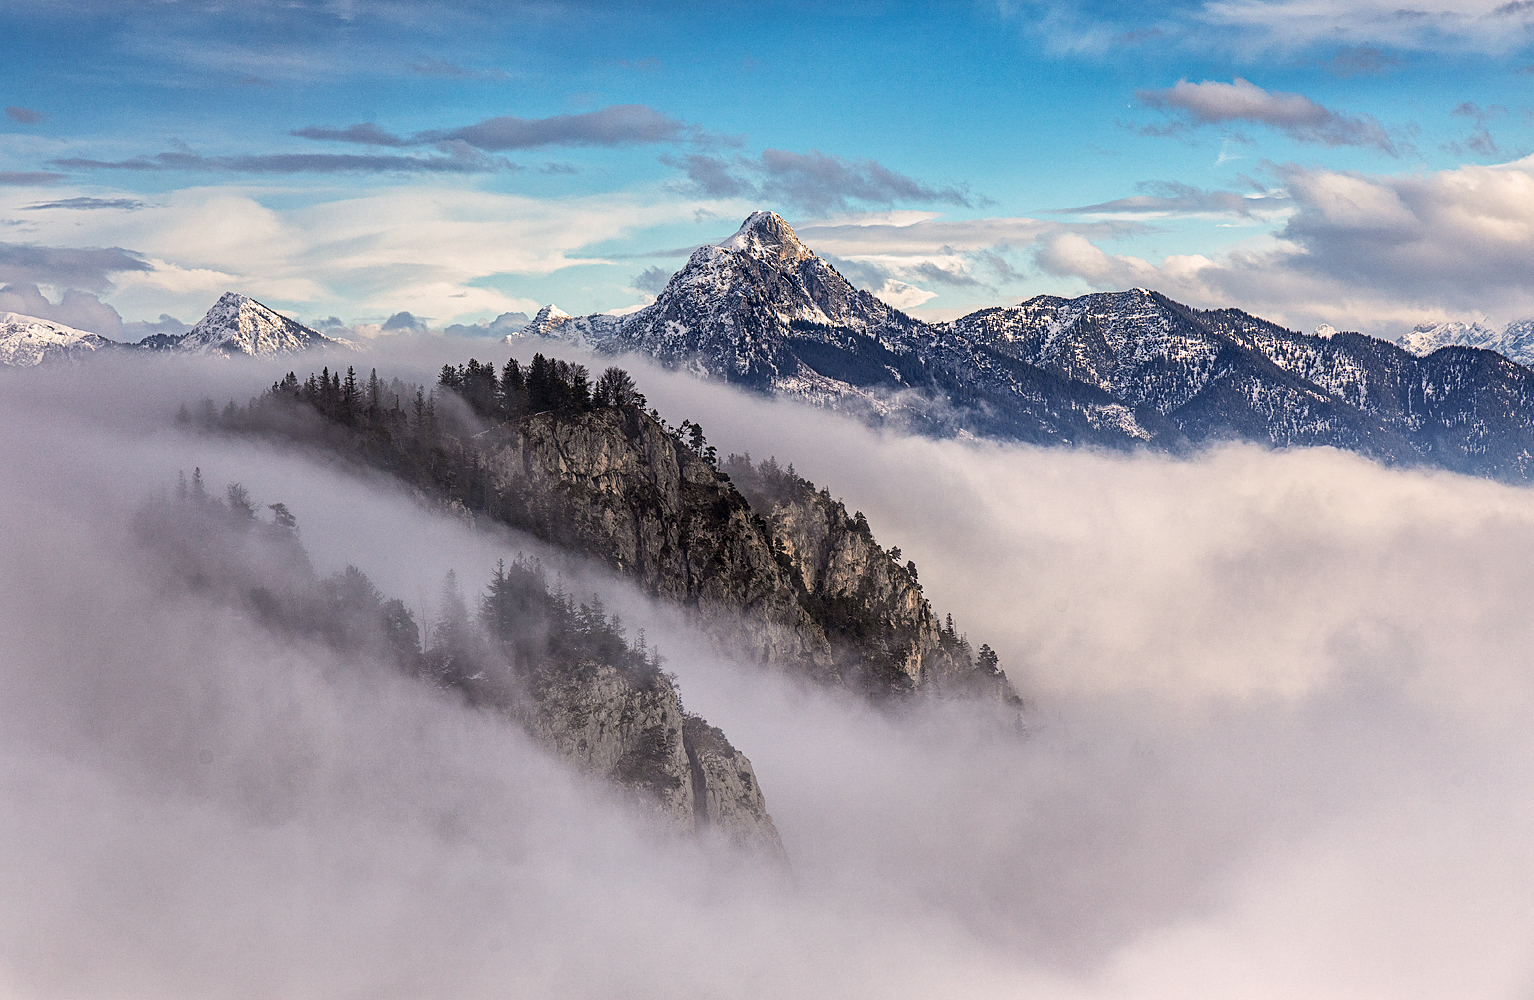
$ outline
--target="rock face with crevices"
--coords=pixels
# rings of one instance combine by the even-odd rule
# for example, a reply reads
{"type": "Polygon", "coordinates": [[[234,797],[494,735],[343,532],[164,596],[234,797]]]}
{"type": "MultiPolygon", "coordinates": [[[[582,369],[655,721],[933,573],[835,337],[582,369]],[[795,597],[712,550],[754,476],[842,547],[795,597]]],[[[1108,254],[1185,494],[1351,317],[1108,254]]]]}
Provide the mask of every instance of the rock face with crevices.
{"type": "Polygon", "coordinates": [[[696,824],[700,832],[720,834],[740,847],[757,852],[782,852],[778,833],[769,814],[751,762],[731,744],[722,731],[697,716],[689,715],[683,721],[683,736],[692,774],[696,824]]]}
{"type": "Polygon", "coordinates": [[[911,567],[877,546],[866,522],[797,477],[766,490],[747,482],[747,495],[650,416],[631,406],[582,412],[540,413],[510,421],[471,439],[484,508],[495,517],[559,545],[595,556],[637,581],[652,594],[696,609],[723,645],[757,660],[825,682],[886,695],[926,688],[982,690],[1011,701],[1017,697],[1001,672],[976,666],[958,637],[946,644],[911,567]]]}
{"type": "Polygon", "coordinates": [[[766,855],[783,856],[783,847],[748,759],[731,745],[721,732],[697,716],[685,715],[673,683],[664,675],[638,680],[608,665],[586,664],[579,671],[543,672],[533,680],[530,728],[535,737],[582,768],[630,790],[677,832],[714,832],[740,847],[766,855]]]}
{"type": "Polygon", "coordinates": [[[768,663],[791,663],[813,674],[828,675],[834,670],[830,647],[824,632],[797,601],[792,581],[751,506],[709,466],[636,407],[623,407],[583,413],[536,414],[498,427],[476,439],[489,478],[488,487],[505,502],[501,517],[561,545],[599,557],[655,595],[696,608],[737,647],[768,663]]]}

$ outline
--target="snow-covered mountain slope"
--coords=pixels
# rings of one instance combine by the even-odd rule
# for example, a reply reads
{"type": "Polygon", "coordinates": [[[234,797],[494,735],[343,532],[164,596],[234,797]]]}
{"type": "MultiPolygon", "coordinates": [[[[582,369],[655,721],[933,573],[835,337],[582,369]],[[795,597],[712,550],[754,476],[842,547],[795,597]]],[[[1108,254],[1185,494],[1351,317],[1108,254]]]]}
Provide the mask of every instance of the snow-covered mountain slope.
{"type": "Polygon", "coordinates": [[[893,348],[913,321],[866,292],[858,290],[799,240],[789,224],[772,212],[757,212],[747,218],[737,233],[722,243],[698,248],[652,304],[626,318],[608,348],[646,353],[668,364],[685,365],[714,377],[767,389],[776,381],[805,375],[792,342],[799,340],[824,343],[848,332],[871,338],[885,349],[893,348]]]}
{"type": "Polygon", "coordinates": [[[1237,310],[1193,310],[1146,288],[1065,298],[1041,295],[1015,306],[981,310],[950,323],[926,324],[857,289],[801,242],[780,216],[759,211],[723,243],[698,249],[652,304],[622,320],[601,316],[600,335],[549,308],[532,325],[538,335],[574,339],[608,353],[637,352],[702,375],[884,418],[899,417],[933,433],[963,432],[1034,442],[1178,450],[1202,442],[1235,439],[1281,446],[1324,445],[1357,451],[1385,461],[1431,465],[1518,480],[1534,479],[1534,373],[1499,354],[1462,346],[1441,347],[1422,358],[1393,343],[1330,329],[1306,336],[1237,310]]]}
{"type": "Polygon", "coordinates": [[[521,330],[504,338],[505,343],[515,345],[527,338],[544,338],[561,340],[586,349],[591,349],[612,339],[620,329],[624,318],[607,314],[596,314],[580,317],[574,317],[553,305],[546,305],[521,330]]]}
{"type": "Polygon", "coordinates": [[[1456,321],[1433,324],[1421,324],[1397,340],[1398,344],[1415,355],[1425,357],[1444,346],[1464,346],[1495,351],[1521,364],[1534,366],[1534,318],[1511,322],[1500,332],[1477,322],[1468,323],[1456,321]]]}
{"type": "Polygon", "coordinates": [[[226,291],[191,330],[176,341],[171,349],[180,352],[239,354],[266,357],[324,346],[349,347],[346,342],[326,337],[296,321],[283,316],[249,297],[226,291]]]}
{"type": "Polygon", "coordinates": [[[1499,345],[1493,349],[1514,361],[1524,365],[1534,367],[1534,318],[1514,321],[1508,324],[1502,332],[1499,345]]]}
{"type": "Polygon", "coordinates": [[[1454,321],[1435,324],[1420,324],[1396,340],[1398,344],[1413,354],[1424,357],[1442,347],[1455,344],[1493,350],[1499,338],[1497,332],[1477,322],[1469,323],[1454,321]]]}
{"type": "Polygon", "coordinates": [[[611,354],[635,351],[704,376],[856,410],[874,418],[906,420],[925,430],[947,432],[962,428],[1021,440],[1087,442],[1123,447],[1152,436],[1128,407],[1102,393],[1071,385],[1054,375],[987,351],[953,350],[938,338],[941,331],[902,313],[852,284],[799,240],[787,222],[770,211],[749,216],[736,234],[719,244],[698,248],[652,304],[622,319],[606,316],[568,320],[550,306],[530,326],[530,334],[567,338],[611,354]]]}
{"type": "Polygon", "coordinates": [[[1534,373],[1494,352],[1454,346],[1420,359],[1395,344],[1353,333],[1300,334],[1234,309],[1202,311],[1183,306],[1154,292],[1138,289],[1065,300],[1041,296],[1017,307],[982,311],[954,322],[953,327],[969,342],[988,345],[1075,380],[1100,387],[1124,403],[1159,413],[1192,442],[1232,438],[1280,445],[1330,445],[1393,462],[1422,463],[1521,480],[1534,474],[1534,373]]]}
{"type": "Polygon", "coordinates": [[[0,313],[0,366],[13,367],[31,367],[44,363],[65,360],[75,360],[101,349],[122,346],[101,336],[38,318],[12,313],[0,313]]]}

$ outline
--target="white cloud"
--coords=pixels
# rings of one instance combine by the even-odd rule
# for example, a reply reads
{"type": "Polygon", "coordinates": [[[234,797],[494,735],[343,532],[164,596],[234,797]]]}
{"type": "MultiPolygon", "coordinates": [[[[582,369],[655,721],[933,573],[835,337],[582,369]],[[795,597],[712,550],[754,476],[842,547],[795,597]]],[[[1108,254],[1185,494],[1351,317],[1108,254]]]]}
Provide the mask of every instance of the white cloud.
{"type": "MultiPolygon", "coordinates": [[[[644,227],[691,219],[698,204],[627,193],[547,201],[444,184],[386,188],[356,195],[331,189],[191,188],[161,196],[156,203],[133,213],[68,213],[69,219],[40,218],[35,237],[41,243],[129,247],[155,261],[156,269],[120,282],[110,301],[128,315],[199,315],[220,292],[231,287],[290,309],[367,317],[407,310],[443,324],[480,315],[536,310],[537,302],[485,287],[482,280],[500,274],[541,275],[593,259],[579,255],[579,248],[644,227]]],[[[0,209],[10,200],[0,191],[0,209]]]]}
{"type": "Polygon", "coordinates": [[[1181,116],[1179,126],[1216,125],[1239,122],[1261,124],[1277,129],[1296,141],[1331,146],[1369,146],[1397,156],[1397,146],[1378,122],[1368,115],[1348,115],[1326,108],[1301,94],[1267,91],[1237,76],[1231,84],[1211,80],[1195,84],[1183,79],[1172,87],[1161,90],[1140,90],[1137,95],[1143,104],[1181,116]]]}
{"type": "Polygon", "coordinates": [[[1119,4],[1088,3],[1083,0],[997,0],[1002,14],[1017,19],[1050,50],[1062,53],[1122,53],[1142,46],[1202,55],[1218,51],[1252,62],[1274,54],[1325,53],[1325,65],[1342,76],[1376,72],[1398,63],[1392,50],[1506,55],[1515,53],[1527,45],[1534,9],[1518,0],[1445,0],[1406,4],[1391,0],[1205,0],[1201,3],[1119,4]]]}
{"type": "Polygon", "coordinates": [[[874,295],[890,305],[900,309],[906,309],[916,307],[936,297],[937,293],[925,290],[897,279],[886,279],[882,285],[872,290],[874,295]]]}
{"type": "Polygon", "coordinates": [[[1472,314],[1506,320],[1534,314],[1534,157],[1498,166],[1467,165],[1444,171],[1398,175],[1375,175],[1288,166],[1279,175],[1295,210],[1276,237],[1255,239],[1214,255],[1171,256],[1158,263],[1127,255],[1110,255],[1079,234],[1055,233],[1035,253],[1038,264],[1051,274],[1077,277],[1096,289],[1142,284],[1198,306],[1236,305],[1272,319],[1307,329],[1319,322],[1375,333],[1394,333],[1412,324],[1472,314]]]}
{"type": "MultiPolygon", "coordinates": [[[[166,591],[164,572],[130,542],[133,506],[195,463],[215,485],[239,478],[258,499],[290,504],[321,573],[357,563],[388,593],[413,601],[454,565],[468,584],[526,541],[425,511],[410,497],[269,443],[175,433],[165,419],[180,398],[244,396],[282,371],[271,364],[130,358],[132,379],[104,366],[34,374],[1,397],[0,498],[29,528],[0,534],[0,774],[4,774],[6,847],[0,854],[3,990],[15,996],[451,995],[457,997],[929,997],[1358,999],[1412,997],[1520,1000],[1528,995],[1534,848],[1530,586],[1534,581],[1534,492],[1450,475],[1391,471],[1328,449],[1274,453],[1244,446],[1181,459],[914,440],[675,374],[635,368],[642,387],[665,413],[701,420],[720,447],[773,453],[867,514],[881,543],[907,549],[928,592],[974,641],[990,641],[1033,699],[1028,732],[986,722],[971,706],[877,708],[729,660],[679,619],[598,571],[579,579],[663,643],[688,701],[750,755],[794,861],[791,879],[647,829],[641,817],[519,736],[506,722],[390,672],[266,630],[241,610],[166,591]]],[[[410,360],[372,348],[359,365],[425,378],[463,344],[413,342],[410,360]]]]}
{"type": "Polygon", "coordinates": [[[1497,0],[1461,0],[1404,6],[1394,0],[1218,0],[1205,4],[1198,18],[1207,24],[1240,30],[1240,47],[1291,50],[1310,45],[1377,45],[1429,51],[1451,50],[1507,53],[1527,44],[1527,30],[1534,21],[1534,8],[1522,3],[1497,0]]]}
{"type": "MultiPolygon", "coordinates": [[[[1083,229],[1060,223],[1024,217],[994,217],[964,220],[924,219],[915,222],[875,223],[809,224],[795,229],[801,239],[818,252],[847,257],[879,255],[919,256],[925,258],[957,251],[974,251],[998,246],[1027,247],[1056,232],[1083,229]]],[[[1086,230],[1106,234],[1111,228],[1100,224],[1086,230]]]]}

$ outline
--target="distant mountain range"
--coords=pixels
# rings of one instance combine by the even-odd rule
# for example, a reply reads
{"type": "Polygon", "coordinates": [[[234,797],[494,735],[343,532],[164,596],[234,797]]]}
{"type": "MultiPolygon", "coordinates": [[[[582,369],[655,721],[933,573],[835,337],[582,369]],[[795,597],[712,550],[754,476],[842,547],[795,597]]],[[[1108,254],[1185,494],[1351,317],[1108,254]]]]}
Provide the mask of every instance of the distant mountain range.
{"type": "Polygon", "coordinates": [[[180,335],[154,334],[136,343],[123,343],[43,319],[12,314],[0,314],[0,366],[27,367],[58,360],[77,360],[98,350],[161,350],[185,353],[241,355],[268,357],[321,347],[350,348],[350,342],[325,336],[246,296],[227,291],[192,329],[180,335]]]}
{"type": "MultiPolygon", "coordinates": [[[[628,316],[570,317],[550,306],[511,341],[545,338],[571,341],[607,354],[641,353],[670,366],[766,392],[800,397],[933,433],[965,432],[1027,442],[1178,451],[1218,440],[1339,447],[1391,463],[1434,466],[1522,482],[1534,475],[1534,371],[1491,349],[1439,344],[1423,356],[1400,345],[1354,333],[1298,333],[1235,309],[1196,310],[1147,289],[1064,298],[1040,295],[1016,306],[984,309],[947,323],[923,323],[857,288],[798,239],[789,225],[773,212],[757,212],[724,243],[698,248],[651,305],[628,316]]],[[[1517,331],[1497,341],[1511,348],[1517,331]]],[[[1424,330],[1416,351],[1430,343],[1424,330]]]]}
{"type": "Polygon", "coordinates": [[[1534,318],[1511,322],[1499,332],[1478,322],[1467,323],[1458,321],[1419,325],[1395,342],[1418,356],[1426,356],[1443,347],[1459,345],[1495,351],[1523,365],[1534,365],[1534,318]]]}
{"type": "MultiPolygon", "coordinates": [[[[610,355],[640,353],[665,365],[763,392],[792,396],[936,435],[962,433],[1035,443],[1180,451],[1219,440],[1343,448],[1394,464],[1432,466],[1515,481],[1534,478],[1534,371],[1518,362],[1534,360],[1534,320],[1514,323],[1500,331],[1465,322],[1420,326],[1396,343],[1324,327],[1307,336],[1234,309],[1198,310],[1144,288],[1076,297],[1037,296],[1015,306],[982,309],[951,322],[925,323],[854,287],[773,212],[756,212],[727,241],[697,249],[651,305],[626,316],[571,316],[549,305],[507,342],[553,339],[610,355]]],[[[151,336],[131,346],[33,317],[0,315],[0,365],[28,366],[109,349],[266,356],[349,346],[230,291],[187,334],[151,336]]]]}

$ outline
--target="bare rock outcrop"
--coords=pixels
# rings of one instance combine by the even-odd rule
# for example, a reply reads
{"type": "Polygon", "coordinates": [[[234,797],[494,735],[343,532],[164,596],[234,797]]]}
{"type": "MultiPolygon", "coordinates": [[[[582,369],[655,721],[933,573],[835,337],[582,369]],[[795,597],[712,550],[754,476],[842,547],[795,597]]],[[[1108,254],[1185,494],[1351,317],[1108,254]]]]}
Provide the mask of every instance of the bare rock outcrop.
{"type": "Polygon", "coordinates": [[[654,418],[631,405],[580,412],[544,412],[503,423],[471,439],[484,510],[557,544],[601,558],[655,595],[695,608],[718,639],[734,652],[821,680],[884,695],[925,688],[978,692],[1017,699],[995,664],[976,663],[967,642],[943,629],[918,584],[914,568],[878,546],[865,520],[794,475],[730,463],[722,473],[654,418]]]}
{"type": "Polygon", "coordinates": [[[579,672],[544,673],[534,680],[530,729],[536,738],[585,769],[633,791],[638,799],[653,808],[667,825],[681,832],[716,832],[737,846],[764,856],[784,857],[783,847],[759,787],[750,761],[730,744],[722,732],[698,716],[684,714],[674,685],[663,673],[640,681],[610,666],[586,665],[579,672]]]}
{"type": "Polygon", "coordinates": [[[499,501],[498,517],[561,545],[596,556],[639,582],[649,593],[698,609],[723,641],[763,662],[794,667],[815,676],[832,677],[837,669],[825,631],[802,605],[788,568],[781,564],[769,532],[746,500],[708,464],[644,413],[630,406],[575,414],[541,413],[494,428],[477,438],[490,490],[499,501]]]}

